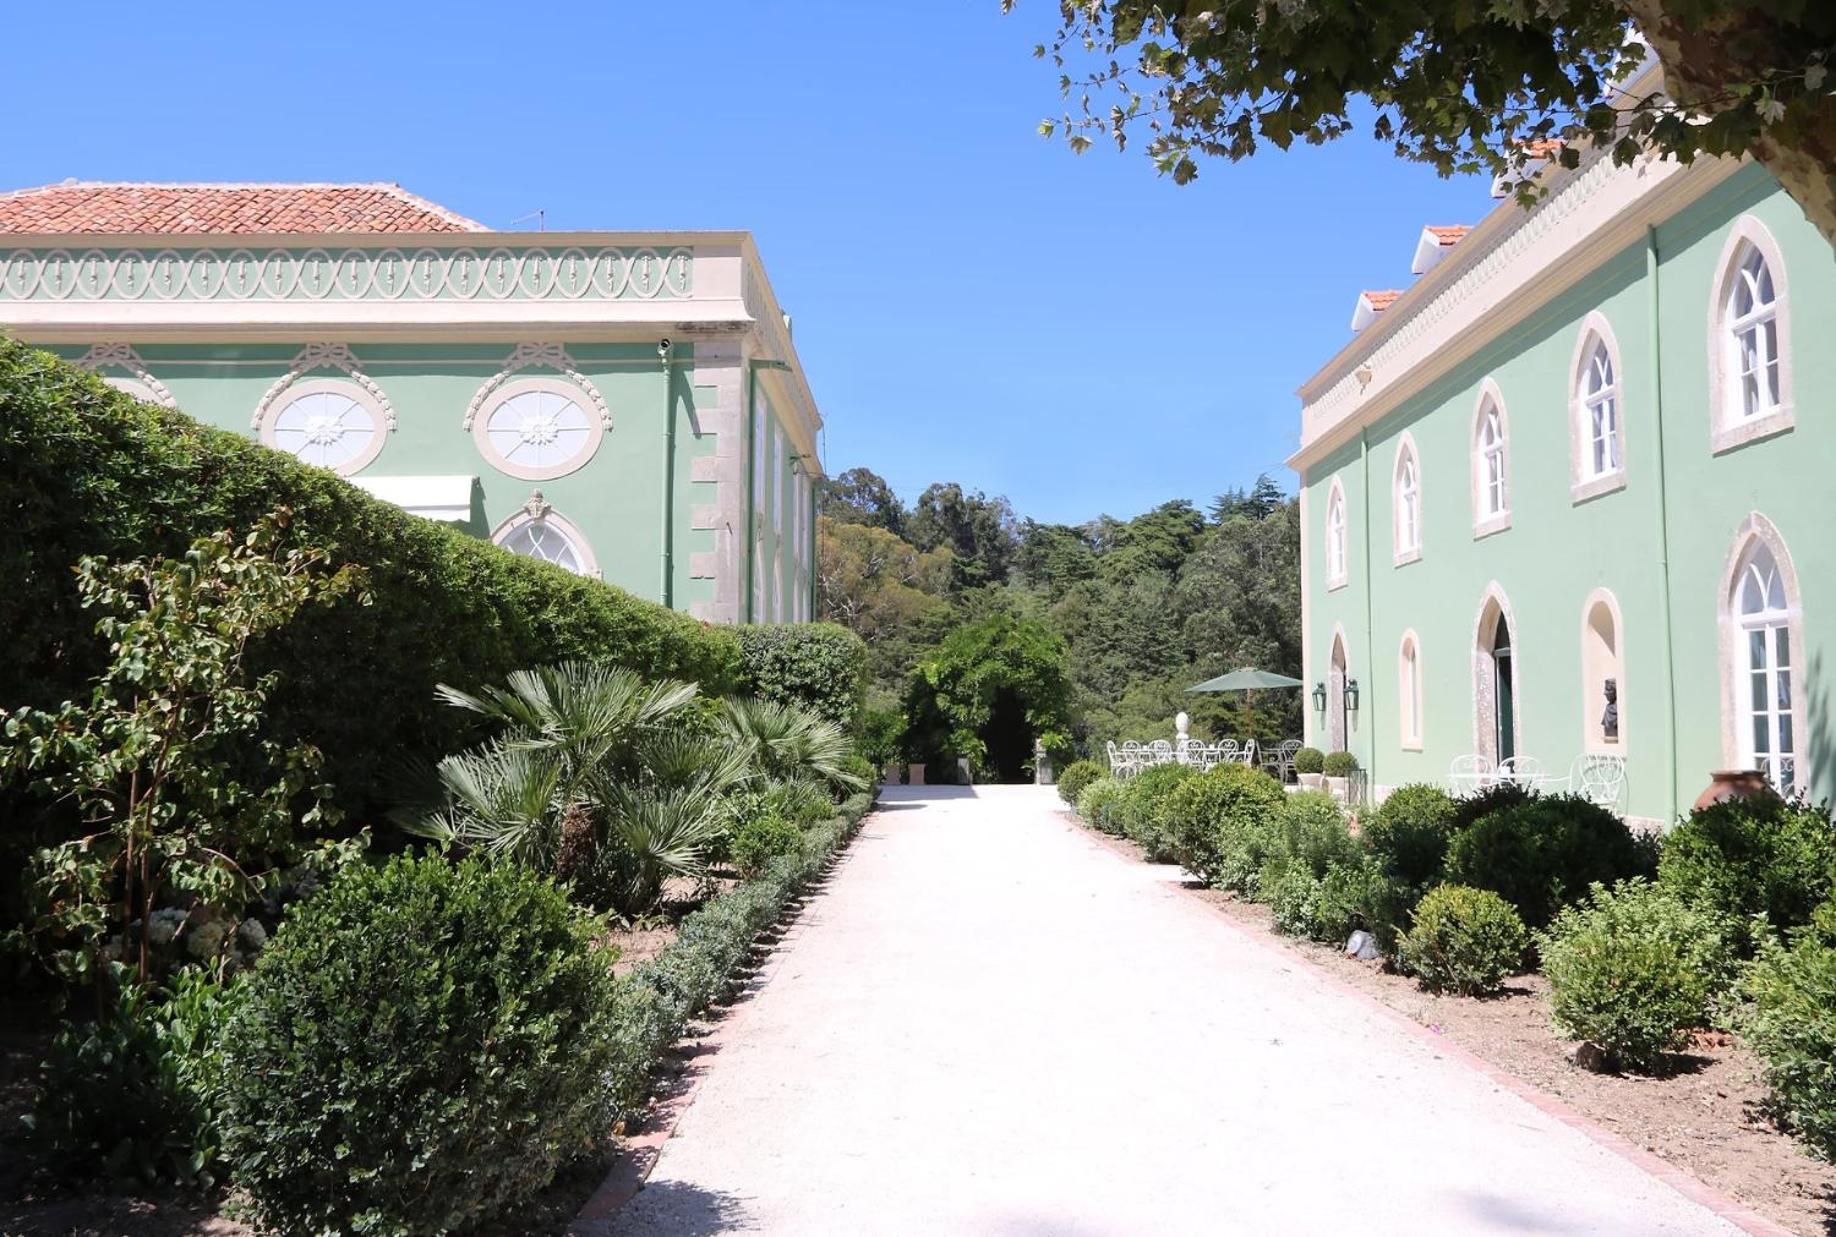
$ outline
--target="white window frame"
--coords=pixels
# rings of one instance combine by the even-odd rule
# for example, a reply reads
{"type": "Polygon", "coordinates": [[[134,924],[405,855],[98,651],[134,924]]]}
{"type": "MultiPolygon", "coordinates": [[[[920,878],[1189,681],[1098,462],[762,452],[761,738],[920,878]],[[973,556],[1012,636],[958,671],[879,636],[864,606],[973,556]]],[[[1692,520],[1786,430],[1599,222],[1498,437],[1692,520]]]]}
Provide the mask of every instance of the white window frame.
{"type": "Polygon", "coordinates": [[[1570,370],[1569,415],[1571,458],[1571,502],[1578,504],[1624,488],[1626,481],[1625,425],[1626,419],[1624,371],[1616,338],[1606,317],[1597,311],[1589,314],[1578,333],[1570,370]],[[1594,432],[1595,413],[1605,408],[1612,420],[1604,440],[1594,432]],[[1605,467],[1596,467],[1597,448],[1604,442],[1609,458],[1605,467]],[[1593,386],[1603,361],[1610,380],[1602,387],[1593,386]]]}
{"type": "Polygon", "coordinates": [[[1398,664],[1399,680],[1399,745],[1402,750],[1420,752],[1424,746],[1423,697],[1423,681],[1420,640],[1413,629],[1405,630],[1399,646],[1398,664]]]}
{"type": "Polygon", "coordinates": [[[546,502],[540,491],[535,491],[526,503],[493,530],[491,542],[511,553],[518,553],[507,546],[508,541],[529,525],[535,523],[543,524],[562,535],[573,550],[581,568],[577,574],[587,578],[600,579],[600,570],[590,543],[578,527],[546,502]]]}
{"type": "Polygon", "coordinates": [[[1473,416],[1471,444],[1473,535],[1476,540],[1512,527],[1511,457],[1508,413],[1502,394],[1494,381],[1489,378],[1482,383],[1473,416]],[[1496,426],[1496,442],[1488,444],[1488,425],[1496,426]],[[1493,457],[1497,459],[1494,473],[1493,457]]]}
{"type": "Polygon", "coordinates": [[[1399,567],[1421,559],[1423,543],[1422,473],[1419,456],[1411,435],[1405,432],[1397,449],[1392,480],[1393,540],[1393,563],[1399,567]]]}
{"type": "Polygon", "coordinates": [[[497,471],[519,479],[537,481],[553,479],[579,471],[593,459],[603,440],[605,423],[594,398],[578,385],[565,379],[540,376],[512,379],[497,387],[479,405],[472,419],[472,433],[477,451],[497,471]],[[567,459],[554,464],[537,466],[513,462],[498,450],[489,433],[492,418],[503,405],[515,398],[532,393],[548,394],[569,401],[585,416],[587,435],[583,446],[567,459]]]}
{"type": "Polygon", "coordinates": [[[1759,512],[1752,512],[1738,530],[1725,565],[1720,602],[1724,755],[1735,768],[1758,768],[1783,791],[1808,789],[1812,784],[1804,662],[1806,655],[1798,581],[1793,563],[1776,526],[1759,512]],[[1743,609],[1743,596],[1757,553],[1762,547],[1772,561],[1784,605],[1752,613],[1743,609]],[[1752,702],[1753,675],[1765,674],[1767,707],[1756,711],[1752,702]],[[1754,740],[1755,720],[1765,721],[1768,749],[1762,753],[1754,740]],[[1753,658],[1754,634],[1761,636],[1761,660],[1757,665],[1753,658]],[[1790,742],[1785,744],[1781,719],[1788,719],[1790,742]]]}
{"type": "Polygon", "coordinates": [[[304,463],[317,467],[280,444],[276,432],[279,418],[299,400],[318,394],[333,394],[345,398],[362,407],[370,414],[372,425],[370,440],[358,454],[328,470],[342,476],[354,476],[374,462],[383,449],[392,425],[392,419],[386,406],[361,384],[346,378],[309,378],[290,383],[262,408],[259,423],[259,436],[264,445],[290,455],[304,463]]]}
{"type": "Polygon", "coordinates": [[[1792,363],[1791,305],[1784,256],[1769,230],[1752,215],[1744,215],[1732,225],[1722,251],[1709,306],[1710,423],[1711,451],[1717,454],[1791,430],[1795,424],[1792,363]],[[1757,329],[1771,319],[1777,342],[1777,398],[1775,403],[1749,415],[1743,394],[1740,335],[1747,329],[1757,329]],[[1765,263],[1775,293],[1772,304],[1736,322],[1732,304],[1744,278],[1742,271],[1756,257],[1765,263]]]}
{"type": "Polygon", "coordinates": [[[1349,532],[1344,490],[1340,478],[1334,477],[1329,486],[1325,532],[1326,578],[1328,591],[1344,587],[1349,581],[1349,532]]]}

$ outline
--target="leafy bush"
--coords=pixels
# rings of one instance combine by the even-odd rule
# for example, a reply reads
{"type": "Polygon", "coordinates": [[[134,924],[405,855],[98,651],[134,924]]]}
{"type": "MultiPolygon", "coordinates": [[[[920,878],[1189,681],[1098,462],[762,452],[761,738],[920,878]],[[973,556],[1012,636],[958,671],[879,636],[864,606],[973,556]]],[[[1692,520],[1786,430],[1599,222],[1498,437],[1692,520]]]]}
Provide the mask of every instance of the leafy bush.
{"type": "Polygon", "coordinates": [[[1331,794],[1319,791],[1305,791],[1284,796],[1277,816],[1278,826],[1271,858],[1279,864],[1303,867],[1315,880],[1321,880],[1332,865],[1356,865],[1363,856],[1360,846],[1350,833],[1341,806],[1331,794]]]}
{"type": "Polygon", "coordinates": [[[1746,1039],[1764,1062],[1763,1076],[1771,1092],[1770,1104],[1783,1123],[1801,1134],[1824,1158],[1836,1160],[1836,902],[1822,909],[1820,930],[1800,930],[1790,946],[1775,938],[1765,942],[1755,963],[1748,969],[1743,986],[1750,1008],[1740,1027],[1746,1039]]]}
{"type": "Polygon", "coordinates": [[[1105,833],[1120,834],[1121,826],[1117,817],[1118,809],[1127,796],[1126,783],[1106,777],[1088,785],[1079,797],[1077,808],[1079,816],[1089,825],[1105,833]]]}
{"type": "Polygon", "coordinates": [[[1578,898],[1594,883],[1609,883],[1649,873],[1654,865],[1649,851],[1611,811],[1578,796],[1526,796],[1489,811],[1450,840],[1444,871],[1448,882],[1493,890],[1510,902],[1531,928],[1547,926],[1560,906],[1578,898]]]}
{"type": "Polygon", "coordinates": [[[1321,772],[1326,776],[1337,778],[1346,777],[1360,768],[1354,754],[1344,751],[1336,751],[1323,756],[1321,772]]]}
{"type": "Polygon", "coordinates": [[[1319,902],[1322,890],[1321,883],[1304,866],[1291,865],[1272,873],[1261,886],[1261,895],[1274,912],[1274,926],[1278,932],[1292,936],[1311,937],[1317,934],[1319,902]]]}
{"type": "Polygon", "coordinates": [[[1543,969],[1551,985],[1551,1009],[1556,1026],[1566,1034],[1598,1045],[1612,1064],[1644,1071],[1660,1065],[1664,1054],[1686,1045],[1689,1030],[1707,1022],[1709,999],[1728,976],[1727,946],[1712,918],[1688,906],[1661,887],[1644,880],[1626,880],[1611,887],[1595,884],[1587,901],[1564,909],[1539,939],[1543,969]]]}
{"type": "Polygon", "coordinates": [[[1200,775],[1192,766],[1176,764],[1157,765],[1141,772],[1125,782],[1126,792],[1117,807],[1117,819],[1123,834],[1143,847],[1150,862],[1170,862],[1175,858],[1169,833],[1167,809],[1173,793],[1183,783],[1200,775]]]}
{"type": "Polygon", "coordinates": [[[773,812],[752,818],[739,828],[731,841],[729,851],[733,865],[744,877],[757,876],[772,859],[793,853],[801,847],[803,839],[802,831],[797,825],[773,812]]]}
{"type": "Polygon", "coordinates": [[[166,995],[153,986],[131,983],[124,968],[115,968],[116,994],[106,1015],[97,1022],[65,1026],[40,1067],[40,1091],[34,1113],[26,1119],[36,1147],[53,1173],[69,1179],[101,1179],[116,1185],[160,1183],[208,1188],[219,1172],[215,1116],[222,1067],[219,1040],[233,1001],[234,987],[216,984],[201,968],[178,971],[166,995]]]}
{"type": "Polygon", "coordinates": [[[1058,776],[1057,791],[1062,800],[1069,805],[1075,806],[1084,788],[1096,780],[1110,776],[1105,763],[1094,760],[1079,760],[1068,765],[1058,776]]]}
{"type": "Polygon", "coordinates": [[[881,767],[859,752],[848,754],[840,763],[841,771],[858,781],[863,788],[877,786],[881,778],[881,767]]]}
{"type": "Polygon", "coordinates": [[[1419,784],[1402,786],[1391,793],[1381,805],[1361,822],[1361,839],[1385,871],[1405,884],[1424,889],[1438,881],[1442,871],[1455,810],[1455,801],[1437,786],[1419,784]]]}
{"type": "Polygon", "coordinates": [[[264,953],[229,1024],[225,1045],[224,1156],[262,1224],[289,1232],[437,1233],[466,1227],[499,1213],[546,1186],[563,1163],[611,1128],[612,1098],[606,1082],[618,1060],[612,1022],[618,985],[606,954],[594,944],[595,922],[573,911],[554,884],[513,864],[402,856],[379,868],[351,867],[289,915],[264,953]]]}
{"type": "Polygon", "coordinates": [[[1356,863],[1333,862],[1323,878],[1316,910],[1315,937],[1331,943],[1344,944],[1355,929],[1370,931],[1382,953],[1393,955],[1418,898],[1412,887],[1406,886],[1381,868],[1375,860],[1368,856],[1356,863]]]}
{"type": "Polygon", "coordinates": [[[1751,952],[1753,943],[1749,920],[1762,915],[1776,933],[1808,924],[1816,906],[1836,896],[1836,826],[1826,810],[1769,796],[1723,802],[1690,814],[1665,837],[1659,868],[1659,881],[1687,902],[1720,915],[1740,927],[1743,952],[1751,952]]]}
{"type": "Polygon", "coordinates": [[[1177,861],[1193,874],[1209,882],[1217,879],[1225,849],[1235,845],[1247,831],[1267,829],[1271,820],[1283,811],[1285,797],[1281,787],[1270,775],[1245,765],[1228,762],[1182,782],[1169,797],[1165,810],[1167,841],[1177,861]]]}
{"type": "Polygon", "coordinates": [[[868,654],[864,641],[851,630],[829,623],[751,625],[737,629],[740,659],[736,690],[745,695],[801,708],[851,733],[864,707],[868,654]]]}
{"type": "Polygon", "coordinates": [[[988,771],[987,729],[994,720],[997,699],[1008,699],[1024,716],[1027,727],[1046,751],[1057,757],[1071,749],[1072,693],[1065,671],[1065,645],[1058,633],[1041,621],[998,612],[957,627],[914,667],[907,689],[908,744],[915,757],[941,768],[964,756],[979,776],[988,771]]]}
{"type": "Polygon", "coordinates": [[[1519,970],[1530,939],[1516,910],[1490,890],[1444,884],[1429,891],[1415,908],[1413,925],[1400,942],[1400,960],[1429,989],[1475,996],[1496,990],[1503,980],[1519,970]]]}
{"type": "Polygon", "coordinates": [[[116,560],[182,553],[197,538],[229,528],[246,533],[265,514],[284,507],[295,513],[286,548],[317,547],[333,562],[364,565],[371,605],[355,596],[304,614],[253,649],[253,673],[283,672],[270,704],[269,737],[286,746],[312,743],[335,773],[338,805],[352,810],[392,807],[396,765],[405,756],[431,761],[462,746],[469,720],[434,704],[434,684],[498,682],[512,670],[578,657],[616,662],[652,675],[690,678],[715,695],[729,689],[741,662],[735,631],[702,623],[606,585],[500,549],[453,527],[409,514],[328,471],[125,395],[69,363],[0,337],[0,492],[8,495],[7,535],[0,539],[0,628],[0,702],[45,707],[85,696],[109,655],[80,599],[72,569],[85,554],[116,560]]]}
{"type": "Polygon", "coordinates": [[[879,769],[904,757],[906,722],[903,712],[897,709],[867,708],[860,714],[858,745],[860,752],[879,769]]]}
{"type": "Polygon", "coordinates": [[[1481,818],[1503,808],[1515,807],[1537,797],[1524,784],[1516,782],[1499,782],[1454,799],[1453,813],[1448,830],[1450,837],[1463,832],[1481,818]]]}
{"type": "Polygon", "coordinates": [[[1296,773],[1305,774],[1319,774],[1323,772],[1325,756],[1318,748],[1302,747],[1295,754],[1292,766],[1296,773]]]}

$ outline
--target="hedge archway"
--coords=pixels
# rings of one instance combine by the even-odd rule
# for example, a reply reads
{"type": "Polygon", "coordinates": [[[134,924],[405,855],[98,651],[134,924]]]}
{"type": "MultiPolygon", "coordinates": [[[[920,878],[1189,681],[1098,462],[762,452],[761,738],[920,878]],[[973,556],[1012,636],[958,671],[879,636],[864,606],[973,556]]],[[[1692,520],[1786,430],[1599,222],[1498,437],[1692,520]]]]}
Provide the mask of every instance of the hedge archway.
{"type": "Polygon", "coordinates": [[[1072,746],[1070,692],[1064,671],[1065,648],[1059,637],[1043,624],[999,613],[958,628],[915,668],[907,696],[911,754],[937,770],[952,768],[957,757],[967,757],[977,780],[1020,781],[1029,780],[1036,741],[1057,758],[1066,755],[1072,746]]]}

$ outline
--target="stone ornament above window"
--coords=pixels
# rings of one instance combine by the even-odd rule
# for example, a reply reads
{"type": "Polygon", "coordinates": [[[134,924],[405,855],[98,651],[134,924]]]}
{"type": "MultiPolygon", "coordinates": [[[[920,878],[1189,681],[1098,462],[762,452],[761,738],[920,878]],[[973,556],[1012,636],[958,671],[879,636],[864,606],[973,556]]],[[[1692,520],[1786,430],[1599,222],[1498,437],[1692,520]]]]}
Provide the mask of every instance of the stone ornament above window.
{"type": "Polygon", "coordinates": [[[261,440],[269,446],[296,456],[301,461],[346,475],[356,474],[373,461],[380,452],[387,434],[387,417],[365,388],[345,379],[313,379],[294,383],[269,408],[261,423],[261,440]]]}
{"type": "Polygon", "coordinates": [[[472,420],[472,431],[480,453],[498,470],[525,480],[547,480],[576,471],[593,458],[603,437],[605,423],[583,390],[565,380],[528,376],[497,387],[472,420]]]}
{"type": "Polygon", "coordinates": [[[98,374],[109,385],[143,402],[169,408],[176,408],[176,401],[167,388],[148,369],[135,349],[126,343],[100,343],[92,346],[76,363],[79,367],[98,374]]]}

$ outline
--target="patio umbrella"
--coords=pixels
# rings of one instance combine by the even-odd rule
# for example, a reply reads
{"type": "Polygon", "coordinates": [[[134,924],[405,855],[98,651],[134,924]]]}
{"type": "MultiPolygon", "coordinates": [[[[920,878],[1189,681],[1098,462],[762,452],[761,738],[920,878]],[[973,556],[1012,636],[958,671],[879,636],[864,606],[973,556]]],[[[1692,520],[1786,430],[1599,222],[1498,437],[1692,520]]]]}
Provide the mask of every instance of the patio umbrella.
{"type": "Polygon", "coordinates": [[[1247,668],[1229,672],[1188,688],[1188,694],[1234,691],[1244,691],[1245,729],[1253,738],[1253,713],[1252,694],[1255,690],[1300,687],[1304,685],[1301,680],[1287,676],[1254,668],[1247,668]]]}

